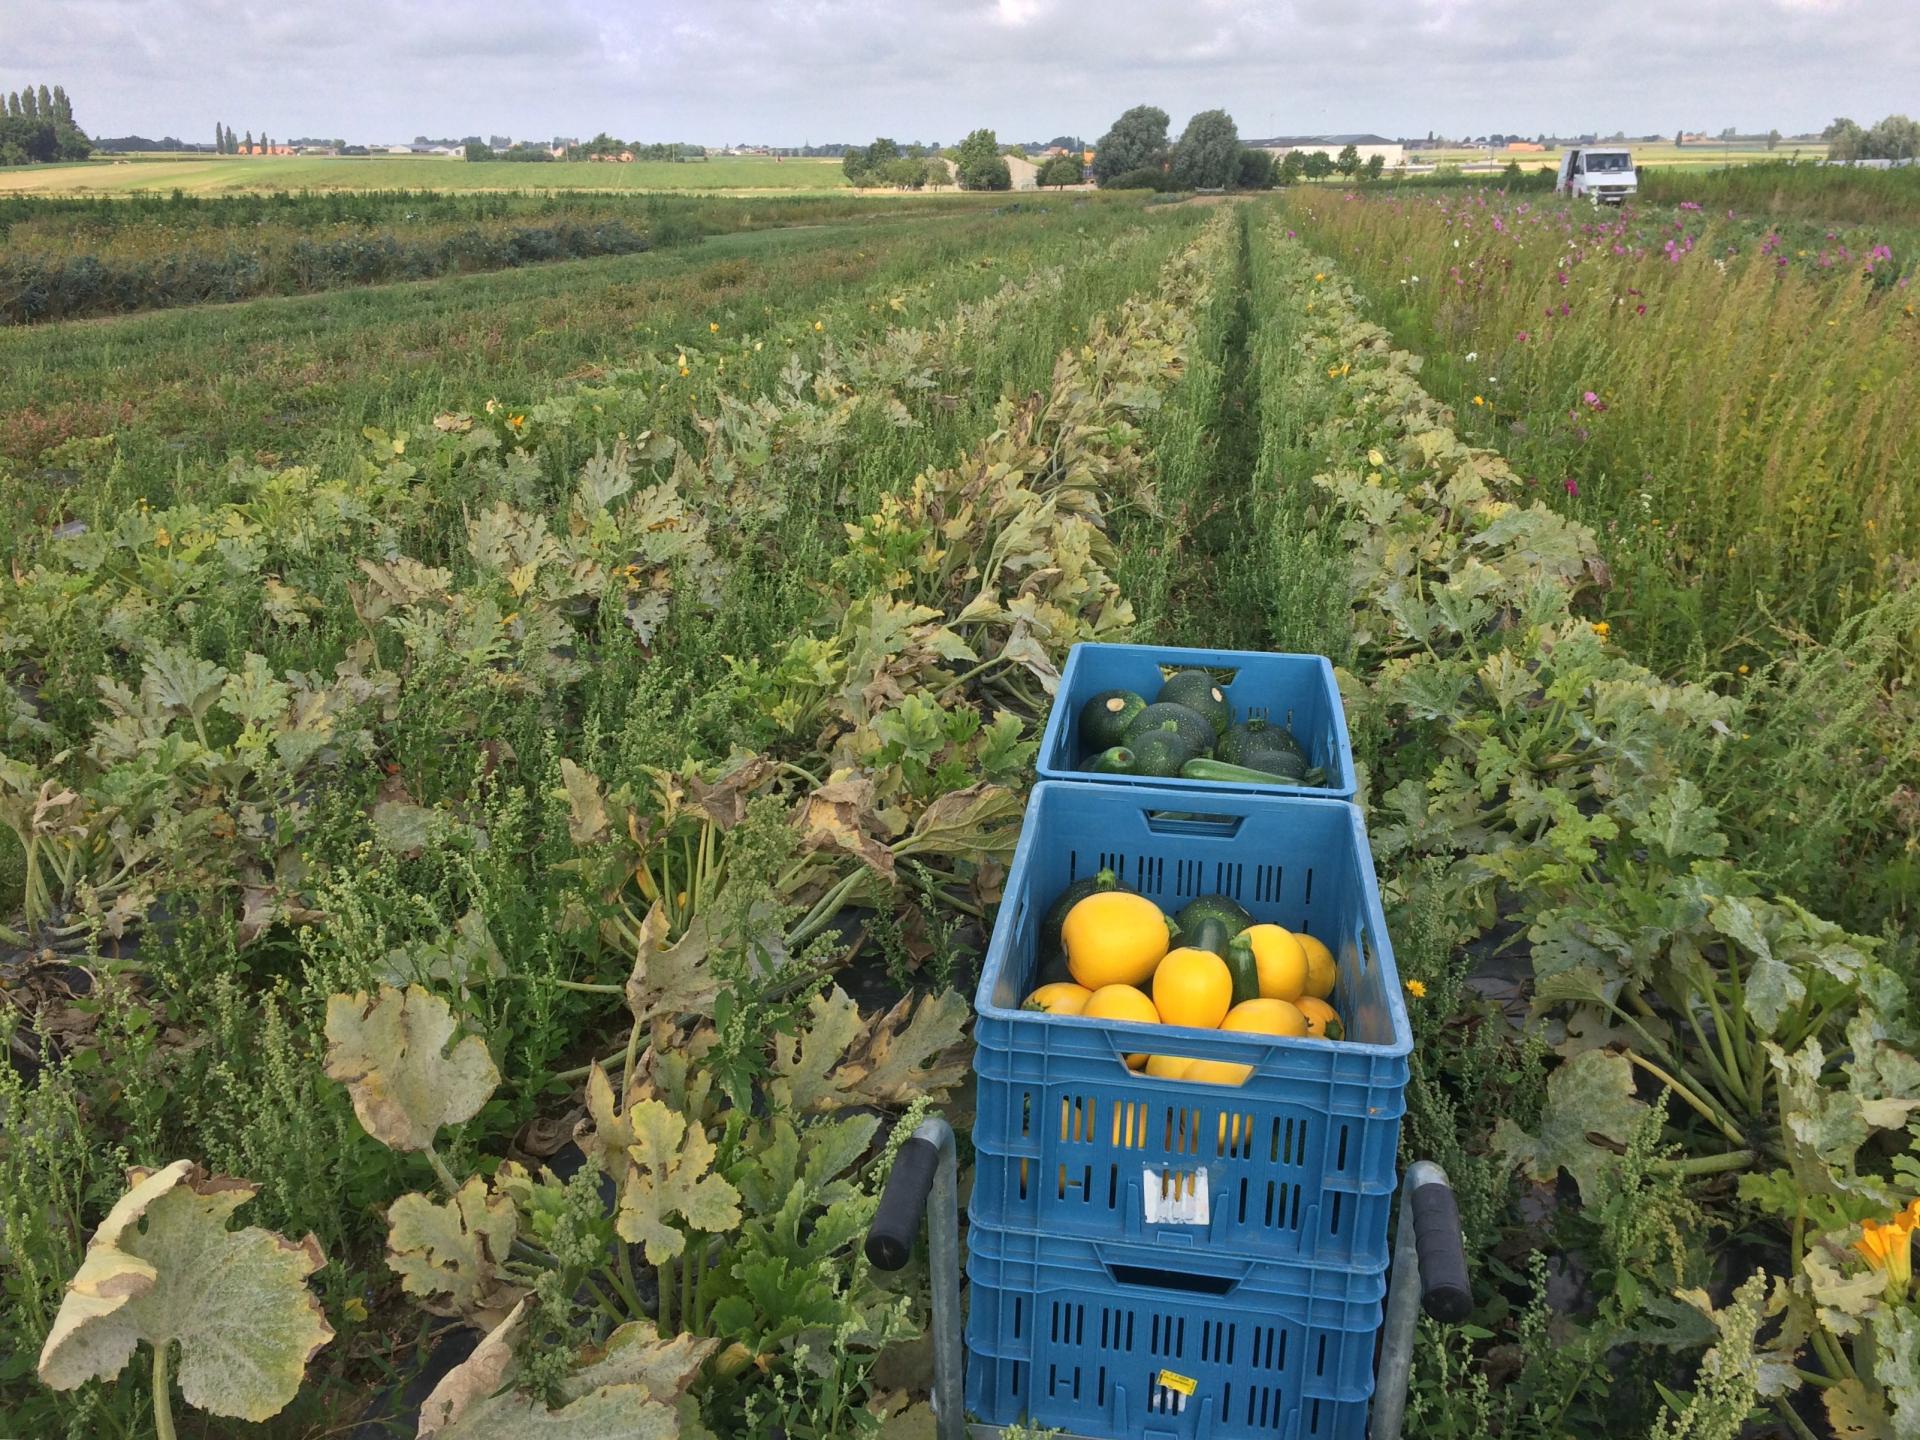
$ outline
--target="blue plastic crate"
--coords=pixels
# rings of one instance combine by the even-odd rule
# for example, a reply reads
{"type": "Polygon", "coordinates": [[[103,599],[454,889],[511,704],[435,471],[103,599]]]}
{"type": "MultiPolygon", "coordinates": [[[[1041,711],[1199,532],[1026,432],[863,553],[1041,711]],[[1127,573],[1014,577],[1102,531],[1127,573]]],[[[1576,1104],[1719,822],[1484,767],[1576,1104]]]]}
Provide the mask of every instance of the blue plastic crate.
{"type": "Polygon", "coordinates": [[[1337,801],[1042,782],[1032,793],[976,996],[976,1166],[969,1211],[974,1225],[1266,1259],[1363,1268],[1384,1266],[1411,1036],[1358,811],[1337,801]],[[1333,1003],[1346,1024],[1345,1041],[1284,1038],[1053,1015],[1018,1008],[1034,986],[1038,924],[1061,890],[1104,867],[1171,913],[1199,894],[1226,894],[1256,917],[1316,935],[1335,953],[1340,972],[1333,1003]],[[1126,1056],[1143,1053],[1223,1060],[1255,1067],[1240,1087],[1159,1079],[1128,1069],[1126,1056]],[[1191,1196],[1188,1213],[1169,1216],[1160,1202],[1169,1192],[1191,1196]]]}
{"type": "Polygon", "coordinates": [[[1195,1440],[1356,1440],[1363,1435],[1373,1383],[1384,1276],[1267,1265],[1181,1262],[1175,1269],[1152,1247],[1088,1245],[974,1227],[968,1234],[967,1410],[989,1424],[1022,1422],[1079,1433],[1195,1440]]]}
{"type": "Polygon", "coordinates": [[[1209,793],[1248,793],[1309,796],[1351,800],[1357,785],[1344,711],[1331,664],[1320,656],[1111,644],[1083,643],[1073,646],[1045,727],[1036,766],[1042,780],[1073,780],[1130,787],[1175,787],[1209,793]],[[1088,699],[1109,689],[1131,689],[1152,703],[1169,672],[1194,667],[1214,672],[1231,705],[1235,723],[1257,717],[1289,728],[1313,765],[1325,771],[1324,783],[1315,786],[1278,783],[1267,785],[1099,774],[1081,768],[1092,758],[1078,735],[1078,714],[1088,699]]]}

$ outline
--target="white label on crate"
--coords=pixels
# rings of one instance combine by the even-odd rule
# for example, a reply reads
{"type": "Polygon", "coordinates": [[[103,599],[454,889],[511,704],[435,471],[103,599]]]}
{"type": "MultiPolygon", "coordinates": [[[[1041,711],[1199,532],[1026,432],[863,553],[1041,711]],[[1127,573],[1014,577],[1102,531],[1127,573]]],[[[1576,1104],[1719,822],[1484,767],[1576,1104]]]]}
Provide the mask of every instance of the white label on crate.
{"type": "Polygon", "coordinates": [[[1183,1168],[1146,1167],[1143,1171],[1144,1217],[1147,1224],[1197,1225],[1204,1226],[1211,1222],[1207,1173],[1205,1167],[1183,1168]]]}

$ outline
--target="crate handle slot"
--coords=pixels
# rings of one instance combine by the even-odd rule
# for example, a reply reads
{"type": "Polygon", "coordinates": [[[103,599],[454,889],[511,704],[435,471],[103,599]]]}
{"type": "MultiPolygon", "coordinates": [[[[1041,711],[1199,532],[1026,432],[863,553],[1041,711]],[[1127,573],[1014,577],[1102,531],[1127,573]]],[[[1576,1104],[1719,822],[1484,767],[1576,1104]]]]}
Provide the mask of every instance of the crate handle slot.
{"type": "Polygon", "coordinates": [[[1240,1277],[1209,1275],[1190,1271],[1108,1263],[1106,1268],[1116,1284],[1221,1297],[1230,1294],[1240,1283],[1240,1277]]]}
{"type": "Polygon", "coordinates": [[[1146,810],[1144,814],[1147,828],[1151,833],[1165,835],[1200,835],[1229,839],[1235,838],[1245,822],[1246,816],[1215,815],[1159,810],[1146,810]]]}

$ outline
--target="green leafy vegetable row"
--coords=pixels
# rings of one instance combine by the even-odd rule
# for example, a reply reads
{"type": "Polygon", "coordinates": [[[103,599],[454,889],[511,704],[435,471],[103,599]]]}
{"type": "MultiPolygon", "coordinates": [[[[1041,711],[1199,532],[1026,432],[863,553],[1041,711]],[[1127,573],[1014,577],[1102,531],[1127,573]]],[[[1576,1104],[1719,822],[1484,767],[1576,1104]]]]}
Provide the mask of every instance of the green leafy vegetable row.
{"type": "Polygon", "coordinates": [[[1871,938],[1847,933],[1747,875],[1697,777],[1740,753],[1740,704],[1703,686],[1666,682],[1613,647],[1591,608],[1609,579],[1591,531],[1542,504],[1498,455],[1461,442],[1449,411],[1419,386],[1418,362],[1364,315],[1353,286],[1275,220],[1257,230],[1254,256],[1269,522],[1307,572],[1339,580],[1318,624],[1348,608],[1353,633],[1343,684],[1366,763],[1371,835],[1409,969],[1423,989],[1410,1143],[1442,1155],[1464,1183],[1490,1340],[1520,1343],[1523,1374],[1496,1398],[1445,1384],[1447,1366],[1483,1364],[1435,1345],[1426,1360],[1432,1422],[1470,1405],[1494,1428],[1582,1414],[1616,1434],[1629,1412],[1663,1435],[1734,1435],[1756,1405],[1799,1434],[1822,1407],[1837,1433],[1898,1435],[1920,1420],[1920,1318],[1885,1227],[1911,1227],[1920,1156],[1911,1119],[1920,1097],[1907,990],[1871,938]],[[1526,1333],[1525,1285],[1500,1262],[1516,1241],[1592,1266],[1591,1293],[1552,1343],[1526,1333]],[[1525,1003],[1525,1041],[1468,981],[1499,992],[1503,967],[1484,965],[1488,936],[1528,957],[1508,995],[1525,1003]],[[1523,1226],[1513,1208],[1564,1173],[1574,1182],[1580,1208],[1552,1205],[1523,1226]],[[1696,1398],[1666,1356],[1719,1339],[1696,1398]],[[1757,1267],[1756,1278],[1722,1310],[1704,1292],[1757,1267]],[[1716,1253],[1734,1231],[1748,1237],[1737,1255],[1716,1253]],[[1623,1347],[1642,1362],[1616,1374],[1623,1347]]]}

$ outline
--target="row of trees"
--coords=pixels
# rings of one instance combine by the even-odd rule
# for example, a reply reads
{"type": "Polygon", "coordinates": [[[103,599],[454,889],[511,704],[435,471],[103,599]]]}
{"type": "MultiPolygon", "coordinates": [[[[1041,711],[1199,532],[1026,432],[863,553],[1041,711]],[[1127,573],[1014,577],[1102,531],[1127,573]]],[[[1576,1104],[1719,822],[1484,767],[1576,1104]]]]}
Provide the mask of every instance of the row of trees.
{"type": "Polygon", "coordinates": [[[1378,154],[1362,163],[1356,146],[1348,143],[1335,158],[1319,151],[1291,151],[1276,165],[1272,152],[1242,145],[1233,118],[1223,110],[1202,111],[1191,118],[1178,140],[1170,143],[1168,113],[1154,106],[1137,106],[1127,110],[1097,142],[1093,164],[1094,178],[1102,187],[1168,189],[1266,189],[1277,183],[1293,183],[1303,178],[1319,179],[1336,173],[1352,178],[1377,179],[1385,164],[1378,154]]]}
{"type": "Polygon", "coordinates": [[[496,149],[489,144],[476,140],[470,140],[465,144],[464,159],[476,162],[497,160],[533,163],[552,163],[556,158],[549,147],[528,142],[519,142],[502,149],[496,149]]]}
{"type": "Polygon", "coordinates": [[[630,152],[637,161],[677,163],[704,162],[708,157],[704,146],[685,142],[654,142],[624,141],[605,132],[584,143],[567,147],[567,160],[591,159],[596,156],[616,156],[630,152]]]}
{"type": "Polygon", "coordinates": [[[1904,115],[1890,115],[1866,129],[1847,117],[1836,118],[1821,134],[1828,143],[1828,158],[1837,162],[1872,159],[1901,160],[1920,157],[1920,123],[1904,115]]]}
{"type": "MultiPolygon", "coordinates": [[[[256,143],[250,130],[242,137],[237,137],[231,128],[216,122],[216,154],[252,154],[256,143]]],[[[258,144],[260,151],[270,152],[273,143],[263,129],[258,144]]]]}
{"type": "MultiPolygon", "coordinates": [[[[1242,145],[1233,117],[1219,109],[1193,115],[1177,141],[1170,140],[1168,113],[1154,106],[1137,106],[1127,110],[1097,142],[1092,168],[1094,181],[1105,188],[1253,190],[1340,174],[1351,179],[1375,179],[1382,173],[1384,160],[1378,154],[1363,162],[1355,145],[1349,143],[1335,157],[1318,151],[1291,151],[1277,163],[1271,151],[1242,145]]],[[[884,136],[865,146],[848,147],[843,157],[843,171],[853,185],[915,188],[948,182],[947,160],[961,189],[1010,190],[1011,169],[993,130],[976,129],[942,158],[938,148],[899,144],[884,136]]],[[[1036,183],[1044,188],[1077,185],[1086,177],[1078,151],[1046,159],[1037,170],[1036,183]]]]}
{"type": "Polygon", "coordinates": [[[62,87],[42,84],[37,87],[29,86],[17,92],[9,92],[5,98],[5,113],[7,118],[42,119],[73,125],[74,121],[71,103],[62,87]]]}
{"type": "MultiPolygon", "coordinates": [[[[961,189],[999,191],[1012,189],[1011,171],[993,129],[975,129],[948,154],[915,144],[904,147],[884,136],[863,147],[848,147],[842,159],[843,170],[850,183],[859,186],[888,186],[911,189],[956,182],[961,189]]],[[[1076,162],[1074,182],[1080,178],[1076,162]]]]}
{"type": "Polygon", "coordinates": [[[91,142],[74,119],[71,103],[63,87],[42,85],[8,93],[0,110],[0,166],[86,159],[91,152],[91,142]]]}
{"type": "Polygon", "coordinates": [[[918,189],[930,184],[937,186],[949,183],[951,177],[947,162],[937,152],[919,144],[901,145],[888,137],[881,137],[865,147],[848,147],[842,158],[843,171],[851,184],[858,186],[918,189]]]}
{"type": "Polygon", "coordinates": [[[476,162],[497,160],[541,163],[563,158],[572,161],[631,154],[635,160],[678,163],[706,161],[707,153],[704,147],[684,142],[628,142],[602,132],[588,142],[566,146],[563,156],[556,156],[552,151],[558,147],[525,141],[497,146],[472,136],[464,142],[465,159],[476,162]]]}
{"type": "Polygon", "coordinates": [[[1322,179],[1337,173],[1349,179],[1373,180],[1379,178],[1384,168],[1384,158],[1378,153],[1362,161],[1354,144],[1349,143],[1335,156],[1329,156],[1323,151],[1290,150],[1273,168],[1273,183],[1286,184],[1296,183],[1302,179],[1322,179]]]}

